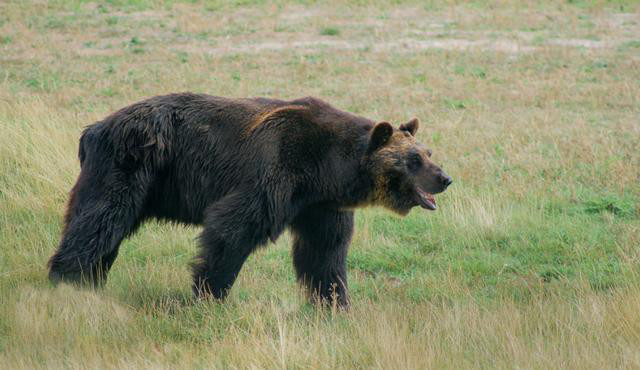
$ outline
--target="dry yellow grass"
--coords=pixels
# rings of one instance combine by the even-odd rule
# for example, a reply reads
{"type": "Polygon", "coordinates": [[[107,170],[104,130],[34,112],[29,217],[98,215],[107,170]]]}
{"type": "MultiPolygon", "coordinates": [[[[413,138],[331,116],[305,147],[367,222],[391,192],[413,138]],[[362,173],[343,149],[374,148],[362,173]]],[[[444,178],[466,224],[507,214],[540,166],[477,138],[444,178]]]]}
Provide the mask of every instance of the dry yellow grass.
{"type": "Polygon", "coordinates": [[[555,293],[543,294],[540,290],[527,306],[506,299],[491,305],[482,305],[469,299],[446,303],[438,302],[416,306],[362,300],[347,313],[332,314],[328,311],[300,310],[295,303],[270,299],[254,299],[241,303],[233,302],[222,307],[198,307],[190,309],[207,318],[182,317],[177,325],[187,326],[194,335],[181,341],[158,341],[144,332],[156,329],[150,320],[175,320],[166,316],[182,308],[179,302],[165,301],[158,307],[136,308],[127,306],[106,295],[63,288],[55,289],[24,289],[12,304],[11,343],[2,355],[4,368],[62,367],[80,368],[203,367],[249,367],[336,368],[366,367],[406,369],[417,368],[632,368],[640,366],[640,331],[638,309],[640,297],[637,291],[619,291],[605,296],[582,290],[580,298],[570,300],[555,293]],[[209,339],[202,340],[203,332],[217,328],[209,339]]]}
{"type": "Polygon", "coordinates": [[[119,0],[104,4],[60,0],[52,2],[1,2],[0,11],[0,368],[356,368],[640,368],[640,149],[640,8],[636,2],[559,1],[542,4],[509,0],[467,4],[452,1],[303,4],[242,1],[238,4],[119,0]],[[309,307],[294,281],[288,254],[288,235],[249,259],[227,303],[195,302],[190,295],[188,265],[199,229],[151,222],[124,244],[105,290],[93,292],[48,285],[45,264],[57,244],[67,194],[78,172],[77,143],[81,128],[118,108],[148,96],[186,90],[232,96],[267,96],[289,98],[315,94],[340,107],[372,118],[403,122],[415,115],[423,120],[420,136],[456,182],[439,200],[439,212],[428,214],[417,211],[401,220],[382,210],[361,211],[349,261],[353,306],[347,313],[309,307]]]}

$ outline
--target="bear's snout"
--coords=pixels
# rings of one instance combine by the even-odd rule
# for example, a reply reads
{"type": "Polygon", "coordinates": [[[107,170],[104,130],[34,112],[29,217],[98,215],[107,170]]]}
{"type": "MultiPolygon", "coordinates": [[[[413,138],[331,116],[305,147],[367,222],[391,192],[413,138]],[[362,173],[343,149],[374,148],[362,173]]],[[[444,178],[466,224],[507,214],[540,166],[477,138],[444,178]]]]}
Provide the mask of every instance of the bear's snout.
{"type": "Polygon", "coordinates": [[[438,176],[440,182],[444,191],[447,187],[451,185],[453,181],[452,178],[445,173],[441,171],[438,176]]]}

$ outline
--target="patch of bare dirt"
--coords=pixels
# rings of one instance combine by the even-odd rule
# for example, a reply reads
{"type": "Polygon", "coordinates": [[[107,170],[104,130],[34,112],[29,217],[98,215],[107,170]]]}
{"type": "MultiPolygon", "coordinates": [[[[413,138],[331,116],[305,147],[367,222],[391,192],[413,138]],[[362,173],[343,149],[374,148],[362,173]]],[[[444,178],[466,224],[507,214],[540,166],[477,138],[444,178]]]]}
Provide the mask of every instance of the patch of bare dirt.
{"type": "Polygon", "coordinates": [[[569,47],[597,48],[611,47],[611,43],[603,41],[583,39],[566,39],[559,38],[555,39],[551,39],[547,41],[548,44],[553,45],[569,47]]]}
{"type": "Polygon", "coordinates": [[[214,55],[245,53],[258,53],[264,51],[303,50],[322,50],[326,49],[337,50],[370,50],[376,52],[392,51],[397,52],[412,52],[431,49],[454,50],[483,50],[510,53],[521,53],[535,51],[534,47],[522,45],[509,40],[501,40],[485,39],[475,40],[453,39],[433,39],[429,40],[401,39],[396,41],[380,42],[363,42],[343,40],[303,40],[284,42],[269,42],[241,45],[231,45],[216,47],[207,47],[191,45],[178,46],[177,49],[184,51],[214,55]]]}

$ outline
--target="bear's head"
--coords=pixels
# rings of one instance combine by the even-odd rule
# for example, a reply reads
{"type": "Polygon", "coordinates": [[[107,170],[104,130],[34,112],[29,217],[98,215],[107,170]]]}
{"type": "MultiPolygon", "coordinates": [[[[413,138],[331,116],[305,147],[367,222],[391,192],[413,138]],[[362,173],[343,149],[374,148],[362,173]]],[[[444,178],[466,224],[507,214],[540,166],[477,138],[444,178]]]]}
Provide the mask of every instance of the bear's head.
{"type": "Polygon", "coordinates": [[[370,132],[368,151],[365,161],[365,165],[374,178],[374,189],[370,198],[372,204],[383,206],[401,215],[406,215],[415,205],[430,210],[436,210],[434,194],[441,193],[451,184],[452,180],[442,169],[430,160],[431,151],[422,144],[416,141],[415,135],[419,126],[419,121],[415,118],[395,129],[390,123],[384,122],[376,124],[370,132]]]}

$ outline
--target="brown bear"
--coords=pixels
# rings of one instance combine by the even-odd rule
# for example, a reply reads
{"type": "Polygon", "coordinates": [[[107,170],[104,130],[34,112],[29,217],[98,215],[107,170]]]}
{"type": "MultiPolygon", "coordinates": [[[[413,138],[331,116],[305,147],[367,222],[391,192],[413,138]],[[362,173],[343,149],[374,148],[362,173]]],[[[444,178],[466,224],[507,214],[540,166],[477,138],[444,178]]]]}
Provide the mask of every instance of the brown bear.
{"type": "Polygon", "coordinates": [[[416,206],[435,211],[434,194],[444,191],[453,180],[430,160],[431,152],[415,140],[419,120],[414,119],[396,128],[386,122],[379,123],[336,109],[322,100],[310,97],[289,101],[260,98],[235,99],[188,93],[154,97],[129,106],[86,128],[82,134],[79,147],[80,174],[71,192],[60,245],[49,261],[49,279],[100,285],[104,283],[123,239],[132,234],[146,219],[155,218],[203,226],[199,255],[193,265],[193,289],[196,295],[223,298],[232,286],[246,258],[259,246],[276,240],[287,227],[293,235],[293,262],[298,280],[306,286],[314,299],[321,301],[333,300],[340,305],[348,305],[346,257],[354,227],[354,208],[378,204],[403,215],[416,206]]]}

